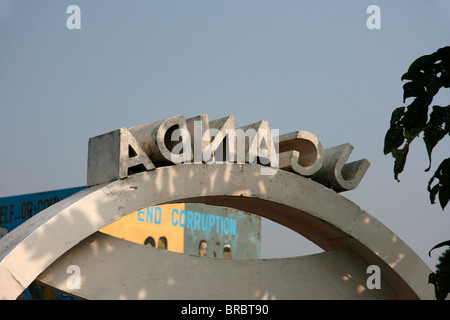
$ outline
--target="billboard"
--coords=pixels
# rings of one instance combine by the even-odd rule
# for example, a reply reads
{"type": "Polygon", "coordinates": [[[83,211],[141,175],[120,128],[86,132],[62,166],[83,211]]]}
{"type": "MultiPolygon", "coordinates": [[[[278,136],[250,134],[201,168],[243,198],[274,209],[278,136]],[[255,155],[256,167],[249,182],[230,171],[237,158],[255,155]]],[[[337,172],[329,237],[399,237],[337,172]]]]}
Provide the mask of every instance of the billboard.
{"type": "MultiPolygon", "coordinates": [[[[230,208],[193,203],[175,203],[143,208],[124,216],[120,219],[101,229],[99,231],[125,240],[157,248],[176,252],[215,258],[240,259],[255,259],[260,258],[261,226],[261,218],[256,215],[230,208]]],[[[86,186],[0,198],[0,239],[24,222],[50,206],[86,188],[86,186]]],[[[71,299],[73,298],[34,282],[17,299],[71,299]]]]}
{"type": "Polygon", "coordinates": [[[194,203],[179,203],[177,204],[169,204],[144,208],[123,217],[100,231],[123,239],[150,246],[175,252],[220,258],[246,259],[251,258],[260,258],[260,238],[261,220],[259,216],[234,209],[194,203]]]}
{"type": "Polygon", "coordinates": [[[0,198],[0,239],[21,224],[39,212],[64,199],[86,188],[85,186],[81,187],[77,187],[51,191],[20,195],[0,198]]]}

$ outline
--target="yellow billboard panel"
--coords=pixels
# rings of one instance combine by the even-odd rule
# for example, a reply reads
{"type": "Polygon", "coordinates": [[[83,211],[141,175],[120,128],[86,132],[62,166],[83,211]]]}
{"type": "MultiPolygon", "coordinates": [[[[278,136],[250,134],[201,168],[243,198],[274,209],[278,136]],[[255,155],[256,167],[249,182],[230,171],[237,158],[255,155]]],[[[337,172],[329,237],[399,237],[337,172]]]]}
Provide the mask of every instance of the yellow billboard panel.
{"type": "Polygon", "coordinates": [[[123,239],[137,243],[181,253],[184,253],[184,228],[174,225],[171,220],[172,212],[182,212],[185,208],[185,204],[166,204],[168,205],[155,206],[144,208],[122,217],[121,219],[99,230],[101,232],[123,239]]]}
{"type": "Polygon", "coordinates": [[[260,232],[261,222],[260,217],[255,215],[230,208],[191,203],[177,203],[143,208],[125,216],[100,230],[102,232],[123,239],[137,243],[175,252],[222,258],[244,259],[260,257],[260,232]]]}

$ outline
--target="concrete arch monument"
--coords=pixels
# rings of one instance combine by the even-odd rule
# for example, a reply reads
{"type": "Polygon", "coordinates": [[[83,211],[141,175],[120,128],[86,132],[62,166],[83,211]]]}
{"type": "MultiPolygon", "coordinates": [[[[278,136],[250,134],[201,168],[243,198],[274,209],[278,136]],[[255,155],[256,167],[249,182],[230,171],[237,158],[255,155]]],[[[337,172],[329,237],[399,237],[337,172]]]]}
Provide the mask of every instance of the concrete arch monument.
{"type": "MultiPolygon", "coordinates": [[[[322,149],[319,141],[299,132],[293,134],[260,138],[259,130],[269,128],[268,124],[261,122],[249,127],[258,129],[246,140],[244,163],[208,162],[217,152],[219,145],[217,141],[212,149],[211,136],[201,143],[202,161],[197,162],[193,140],[181,140],[183,153],[192,145],[192,154],[180,154],[174,160],[171,156],[177,145],[168,146],[166,132],[173,132],[187,123],[186,128],[195,128],[180,116],[175,121],[155,123],[128,129],[120,129],[90,140],[88,176],[89,187],[39,213],[0,240],[0,298],[13,300],[35,279],[72,295],[88,299],[268,299],[433,299],[434,288],[426,283],[430,268],[400,239],[379,221],[339,193],[357,186],[368,166],[367,160],[345,165],[351,148],[348,144],[327,151],[322,149]],[[279,223],[301,234],[322,248],[325,252],[315,255],[285,259],[253,260],[225,260],[187,255],[159,250],[102,234],[97,231],[129,213],[148,206],[177,202],[195,202],[234,208],[257,214],[279,223]],[[381,277],[381,289],[371,289],[367,287],[368,266],[378,266],[381,277]],[[71,265],[80,266],[80,285],[75,288],[68,286],[66,270],[71,265]],[[249,163],[253,151],[255,156],[270,160],[264,164],[262,160],[249,163]],[[314,167],[299,174],[295,169],[300,167],[314,167]],[[281,169],[265,174],[267,169],[281,169]],[[156,151],[158,143],[165,147],[156,151]],[[255,148],[252,152],[252,141],[256,141],[255,148]],[[181,158],[185,162],[174,165],[181,158]]],[[[234,119],[229,117],[209,122],[203,115],[201,125],[214,123],[216,138],[234,119]]],[[[229,144],[223,144],[223,149],[233,150],[229,144]]],[[[178,137],[188,137],[183,131],[178,137]]],[[[198,132],[207,132],[204,127],[198,132]]]]}

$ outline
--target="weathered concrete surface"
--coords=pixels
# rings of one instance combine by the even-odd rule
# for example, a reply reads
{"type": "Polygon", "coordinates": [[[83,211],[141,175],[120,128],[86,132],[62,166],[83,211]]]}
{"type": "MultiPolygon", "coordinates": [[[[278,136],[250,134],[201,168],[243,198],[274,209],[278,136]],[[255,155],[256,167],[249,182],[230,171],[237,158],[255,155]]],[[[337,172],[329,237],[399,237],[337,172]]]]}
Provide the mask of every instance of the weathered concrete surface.
{"type": "Polygon", "coordinates": [[[353,148],[349,143],[324,150],[315,134],[304,131],[297,131],[279,136],[277,130],[271,130],[269,123],[264,120],[237,128],[234,116],[209,121],[207,114],[186,119],[181,115],[125,129],[123,128],[89,139],[87,186],[92,186],[125,178],[130,175],[162,166],[185,163],[220,163],[224,162],[241,164],[245,163],[262,164],[261,175],[274,175],[279,168],[308,177],[338,192],[351,190],[357,187],[370,164],[367,159],[346,163],[353,148]]]}
{"type": "MultiPolygon", "coordinates": [[[[211,143],[211,138],[209,134],[209,119],[207,115],[201,115],[187,119],[186,120],[186,127],[189,133],[190,137],[191,150],[192,150],[191,162],[201,164],[203,161],[203,152],[211,143]],[[199,139],[195,139],[195,137],[202,137],[199,139]]],[[[210,150],[209,158],[212,156],[211,151],[210,150]]]]}
{"type": "Polygon", "coordinates": [[[339,192],[355,189],[359,184],[370,165],[369,161],[365,159],[360,160],[348,163],[346,163],[353,149],[353,145],[346,143],[341,145],[330,148],[324,150],[324,160],[322,166],[318,172],[312,175],[313,180],[322,184],[327,187],[339,192]]]}
{"type": "Polygon", "coordinates": [[[143,150],[156,166],[183,162],[191,159],[190,144],[190,138],[185,135],[188,132],[185,120],[183,116],[176,116],[170,118],[132,127],[128,129],[134,137],[143,150]],[[172,153],[172,149],[180,142],[172,140],[172,135],[177,128],[182,135],[179,137],[184,146],[184,151],[189,150],[189,155],[185,152],[178,154],[172,153]]]}
{"type": "MultiPolygon", "coordinates": [[[[102,189],[100,185],[79,192],[49,207],[16,228],[0,240],[0,299],[14,299],[25,290],[41,271],[46,269],[55,259],[77,243],[84,237],[88,237],[92,232],[92,224],[87,210],[76,209],[72,212],[71,207],[76,207],[77,203],[82,202],[86,207],[98,205],[96,200],[89,197],[102,189]]],[[[117,219],[112,218],[111,223],[117,219]]]]}
{"type": "Polygon", "coordinates": [[[218,119],[209,121],[209,127],[211,131],[210,136],[216,131],[215,135],[212,139],[211,143],[209,147],[210,151],[208,149],[207,152],[211,152],[211,158],[209,162],[205,156],[204,159],[206,163],[211,162],[221,163],[222,162],[235,162],[236,140],[231,137],[227,136],[228,133],[236,128],[236,124],[235,117],[232,115],[218,119]],[[224,146],[222,150],[219,149],[221,145],[224,146]]]}
{"type": "Polygon", "coordinates": [[[348,249],[344,249],[296,258],[261,260],[257,259],[245,260],[228,260],[224,262],[218,259],[176,253],[141,245],[106,235],[99,232],[84,240],[57,260],[38,277],[38,281],[62,291],[86,299],[270,299],[392,299],[397,295],[384,280],[380,290],[370,290],[366,287],[367,273],[367,264],[348,249]],[[71,265],[78,265],[81,271],[81,281],[79,290],[67,286],[67,267],[71,265]]]}
{"type": "Polygon", "coordinates": [[[129,169],[135,167],[142,166],[141,171],[146,171],[156,168],[152,162],[141,149],[134,137],[127,129],[122,128],[89,139],[88,154],[87,179],[87,185],[91,186],[117,180],[127,177],[129,173],[129,169]]]}
{"type": "Polygon", "coordinates": [[[320,141],[314,134],[304,131],[298,131],[285,134],[279,136],[279,168],[295,172],[304,176],[310,176],[317,172],[322,167],[323,159],[323,148],[320,141]]]}
{"type": "Polygon", "coordinates": [[[87,189],[41,212],[17,228],[0,240],[0,299],[14,299],[35,279],[62,255],[81,241],[105,226],[117,220],[122,216],[148,206],[172,202],[197,202],[234,208],[260,215],[282,224],[303,235],[325,250],[329,251],[346,247],[369,265],[379,265],[383,279],[401,299],[434,299],[433,286],[427,284],[428,275],[431,271],[419,257],[400,239],[380,222],[349,200],[332,190],[305,177],[281,170],[274,176],[260,175],[260,166],[247,164],[195,165],[184,164],[175,166],[163,167],[133,175],[121,180],[87,189]]]}
{"type": "Polygon", "coordinates": [[[243,126],[236,130],[236,160],[238,164],[248,163],[252,163],[256,164],[258,158],[266,164],[277,162],[278,153],[274,146],[275,144],[272,140],[271,128],[268,121],[262,120],[255,123],[243,126]]]}

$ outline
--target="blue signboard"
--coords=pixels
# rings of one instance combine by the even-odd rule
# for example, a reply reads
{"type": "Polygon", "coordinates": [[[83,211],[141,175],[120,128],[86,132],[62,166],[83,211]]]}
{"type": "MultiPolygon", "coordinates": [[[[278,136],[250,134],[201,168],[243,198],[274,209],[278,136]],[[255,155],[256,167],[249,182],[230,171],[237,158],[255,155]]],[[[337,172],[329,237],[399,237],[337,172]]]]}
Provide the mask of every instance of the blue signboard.
{"type": "Polygon", "coordinates": [[[0,198],[0,239],[2,237],[33,216],[57,202],[74,194],[87,187],[78,187],[30,194],[5,197],[0,198]]]}
{"type": "MultiPolygon", "coordinates": [[[[170,239],[171,246],[178,245],[182,247],[172,251],[213,257],[234,258],[259,258],[260,250],[260,217],[234,209],[188,203],[190,204],[174,204],[165,216],[161,206],[157,206],[140,209],[133,214],[128,215],[101,230],[108,228],[113,231],[112,235],[139,243],[149,245],[143,240],[159,234],[157,229],[151,228],[152,225],[161,225],[164,219],[165,223],[159,232],[166,241],[165,249],[170,249],[167,245],[167,239],[170,239]],[[134,239],[142,233],[144,233],[143,239],[134,239]],[[169,226],[176,232],[171,233],[169,226]]],[[[84,186],[58,190],[0,198],[0,239],[27,220],[56,203],[86,188],[88,188],[84,186]]],[[[33,282],[17,299],[73,299],[68,296],[33,282]]]]}

